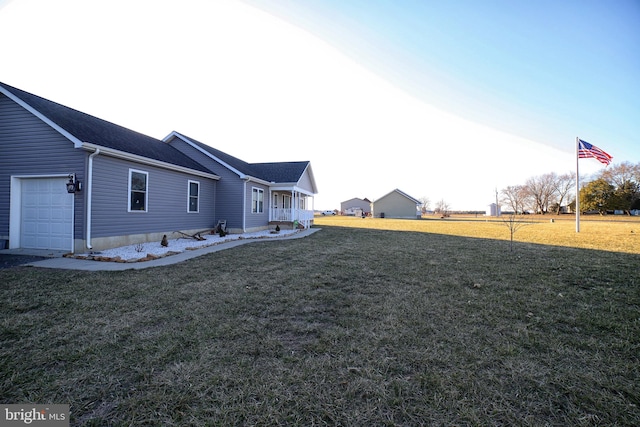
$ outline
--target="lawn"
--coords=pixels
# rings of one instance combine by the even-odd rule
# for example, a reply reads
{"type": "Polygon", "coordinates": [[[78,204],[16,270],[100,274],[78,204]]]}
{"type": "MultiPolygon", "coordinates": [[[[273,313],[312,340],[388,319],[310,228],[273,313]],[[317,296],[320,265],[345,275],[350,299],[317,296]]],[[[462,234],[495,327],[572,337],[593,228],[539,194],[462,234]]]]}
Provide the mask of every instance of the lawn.
{"type": "MultiPolygon", "coordinates": [[[[640,254],[640,216],[613,216],[583,215],[580,224],[580,232],[576,233],[575,217],[568,215],[526,215],[513,217],[513,221],[519,226],[514,235],[514,241],[534,243],[549,245],[602,250],[640,254]]],[[[510,232],[508,224],[511,217],[507,215],[499,218],[476,215],[454,215],[450,218],[442,219],[437,215],[430,215],[418,220],[368,218],[364,219],[351,216],[315,217],[315,223],[319,226],[337,226],[405,231],[412,231],[471,237],[510,240],[510,232]]]]}
{"type": "Polygon", "coordinates": [[[0,309],[0,403],[70,403],[73,425],[326,425],[383,426],[402,425],[640,425],[640,255],[629,251],[597,250],[517,241],[512,252],[505,240],[434,232],[332,226],[325,222],[321,231],[299,240],[257,242],[197,258],[173,266],[122,272],[62,271],[23,267],[0,270],[0,290],[3,303],[0,309]]]}

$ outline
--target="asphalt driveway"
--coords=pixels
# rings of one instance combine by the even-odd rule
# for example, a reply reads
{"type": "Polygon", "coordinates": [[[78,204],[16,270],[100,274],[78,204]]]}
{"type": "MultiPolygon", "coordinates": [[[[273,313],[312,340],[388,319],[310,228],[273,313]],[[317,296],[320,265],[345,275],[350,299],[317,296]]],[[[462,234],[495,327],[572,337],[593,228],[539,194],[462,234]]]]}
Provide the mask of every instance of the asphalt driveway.
{"type": "Polygon", "coordinates": [[[35,256],[31,255],[22,255],[4,254],[0,254],[0,269],[4,269],[42,260],[47,259],[46,257],[35,256]]]}

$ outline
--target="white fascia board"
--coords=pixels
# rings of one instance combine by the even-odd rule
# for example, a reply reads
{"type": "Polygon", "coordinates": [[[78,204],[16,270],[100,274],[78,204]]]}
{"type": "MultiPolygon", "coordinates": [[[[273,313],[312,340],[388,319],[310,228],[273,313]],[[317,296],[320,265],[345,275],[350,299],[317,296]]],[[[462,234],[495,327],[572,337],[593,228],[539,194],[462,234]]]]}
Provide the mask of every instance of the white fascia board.
{"type": "Polygon", "coordinates": [[[88,151],[95,151],[96,149],[100,149],[100,154],[149,165],[185,173],[211,179],[217,180],[221,179],[218,175],[212,174],[165,162],[125,152],[86,142],[81,142],[75,147],[84,149],[88,151]]]}
{"type": "Polygon", "coordinates": [[[417,204],[421,203],[416,199],[409,195],[398,189],[395,190],[395,191],[417,204]]]}
{"type": "Polygon", "coordinates": [[[277,183],[279,184],[270,186],[270,190],[275,191],[289,191],[301,193],[310,196],[314,196],[316,193],[311,192],[296,185],[298,183],[291,183],[287,185],[286,183],[277,183]]]}
{"type": "Polygon", "coordinates": [[[317,186],[313,172],[311,167],[311,163],[309,162],[302,174],[303,175],[308,172],[312,186],[314,194],[317,194],[318,192],[317,186]]]}
{"type": "Polygon", "coordinates": [[[299,187],[295,186],[294,189],[297,192],[302,193],[309,196],[315,196],[316,193],[309,191],[299,187]]]}
{"type": "Polygon", "coordinates": [[[268,186],[271,186],[272,182],[271,182],[257,178],[247,175],[243,175],[243,179],[244,179],[248,182],[253,182],[268,186]]]}
{"type": "Polygon", "coordinates": [[[271,183],[269,188],[275,191],[284,190],[291,191],[296,190],[296,184],[298,183],[271,183]]]}
{"type": "Polygon", "coordinates": [[[27,103],[0,85],[0,92],[34,115],[55,130],[74,143],[74,147],[77,148],[83,143],[80,140],[71,134],[44,115],[27,103]]]}
{"type": "Polygon", "coordinates": [[[162,141],[166,143],[173,137],[178,137],[179,135],[176,131],[172,131],[172,132],[162,139],[162,141]]]}

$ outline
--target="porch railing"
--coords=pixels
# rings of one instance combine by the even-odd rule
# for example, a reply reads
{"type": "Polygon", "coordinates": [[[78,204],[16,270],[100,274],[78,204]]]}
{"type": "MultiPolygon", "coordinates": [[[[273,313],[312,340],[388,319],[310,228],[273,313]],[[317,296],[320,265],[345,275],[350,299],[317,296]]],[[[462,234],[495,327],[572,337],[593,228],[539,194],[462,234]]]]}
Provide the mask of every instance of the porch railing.
{"type": "Polygon", "coordinates": [[[302,224],[305,228],[309,228],[313,219],[313,211],[309,210],[286,208],[270,208],[270,221],[277,221],[292,222],[297,221],[302,224]]]}

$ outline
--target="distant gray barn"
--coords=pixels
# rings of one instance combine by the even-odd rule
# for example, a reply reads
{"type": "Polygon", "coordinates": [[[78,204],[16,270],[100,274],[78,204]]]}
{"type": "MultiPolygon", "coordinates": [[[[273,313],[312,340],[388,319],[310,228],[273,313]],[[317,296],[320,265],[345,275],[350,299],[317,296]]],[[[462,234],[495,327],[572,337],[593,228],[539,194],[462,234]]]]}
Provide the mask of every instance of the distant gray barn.
{"type": "Polygon", "coordinates": [[[390,218],[413,219],[420,218],[421,214],[419,209],[420,201],[397,189],[396,189],[375,200],[372,204],[372,216],[382,218],[390,218]]]}
{"type": "Polygon", "coordinates": [[[343,215],[354,215],[359,210],[367,215],[371,214],[371,202],[367,198],[363,199],[357,198],[353,198],[348,200],[341,203],[341,207],[340,209],[343,215]]]}

